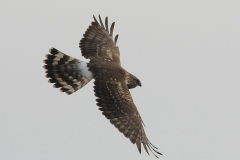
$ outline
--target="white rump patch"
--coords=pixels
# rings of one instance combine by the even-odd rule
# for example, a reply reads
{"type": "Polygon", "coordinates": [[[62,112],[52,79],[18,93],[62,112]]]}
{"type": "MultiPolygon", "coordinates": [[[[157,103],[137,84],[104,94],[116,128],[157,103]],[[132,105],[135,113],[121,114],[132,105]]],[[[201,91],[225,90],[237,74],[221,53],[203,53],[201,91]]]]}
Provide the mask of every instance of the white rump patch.
{"type": "Polygon", "coordinates": [[[81,61],[78,65],[80,72],[81,70],[80,74],[84,77],[88,79],[90,81],[93,77],[92,71],[91,73],[88,69],[90,68],[87,67],[87,63],[83,61],[81,61]]]}

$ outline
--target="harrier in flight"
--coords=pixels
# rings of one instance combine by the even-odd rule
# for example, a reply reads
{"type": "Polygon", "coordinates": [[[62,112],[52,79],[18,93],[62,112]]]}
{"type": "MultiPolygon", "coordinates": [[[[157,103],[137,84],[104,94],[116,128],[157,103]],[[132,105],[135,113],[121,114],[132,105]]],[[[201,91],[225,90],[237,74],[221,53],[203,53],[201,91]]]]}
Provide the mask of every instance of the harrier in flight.
{"type": "Polygon", "coordinates": [[[94,88],[97,104],[102,113],[125,137],[129,138],[131,142],[137,146],[139,152],[141,153],[141,143],[149,155],[148,149],[156,156],[157,154],[162,155],[156,150],[157,148],[151,144],[146,135],[143,126],[143,121],[134,103],[129,90],[138,86],[142,86],[140,80],[135,76],[124,69],[121,65],[119,48],[116,45],[118,37],[117,34],[113,40],[114,21],[112,24],[109,31],[108,26],[108,17],[105,18],[105,27],[99,15],[100,24],[93,15],[94,20],[86,31],[81,40],[79,46],[84,57],[90,60],[88,63],[69,56],[54,48],[49,49],[50,54],[47,53],[44,67],[46,70],[46,77],[49,78],[49,82],[54,84],[54,88],[60,88],[60,91],[67,93],[69,95],[80,89],[93,79],[95,79],[94,88]]]}

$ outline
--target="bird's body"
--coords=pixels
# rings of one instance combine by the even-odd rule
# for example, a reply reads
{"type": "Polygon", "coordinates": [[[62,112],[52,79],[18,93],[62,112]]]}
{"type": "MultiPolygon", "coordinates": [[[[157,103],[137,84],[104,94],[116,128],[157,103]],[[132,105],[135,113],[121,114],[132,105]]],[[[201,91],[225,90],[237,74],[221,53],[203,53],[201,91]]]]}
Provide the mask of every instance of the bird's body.
{"type": "Polygon", "coordinates": [[[61,88],[60,90],[69,94],[71,94],[80,89],[93,79],[95,79],[94,93],[97,98],[97,104],[105,117],[110,120],[111,123],[133,143],[136,144],[139,151],[141,154],[141,143],[148,154],[148,149],[154,153],[161,154],[155,150],[156,148],[150,142],[146,136],[142,123],[142,119],[132,99],[129,89],[134,88],[137,86],[142,86],[140,80],[133,75],[122,68],[120,61],[120,54],[119,49],[116,45],[118,34],[113,41],[112,35],[115,22],[112,24],[109,33],[108,26],[108,19],[105,20],[105,28],[99,15],[100,25],[94,16],[94,21],[91,26],[90,25],[80,42],[80,47],[83,55],[86,58],[91,60],[87,63],[71,57],[53,48],[49,49],[50,54],[46,56],[47,58],[44,62],[47,64],[43,67],[48,71],[46,77],[50,78],[48,82],[55,83],[54,88],[61,88]]]}

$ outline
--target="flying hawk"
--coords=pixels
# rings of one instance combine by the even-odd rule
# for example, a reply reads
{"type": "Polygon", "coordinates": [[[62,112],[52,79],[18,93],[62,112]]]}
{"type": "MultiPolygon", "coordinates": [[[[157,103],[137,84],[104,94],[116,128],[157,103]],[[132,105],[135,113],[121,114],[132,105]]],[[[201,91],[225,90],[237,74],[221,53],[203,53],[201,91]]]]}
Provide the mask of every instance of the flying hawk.
{"type": "Polygon", "coordinates": [[[80,89],[93,79],[95,79],[94,93],[97,98],[96,100],[100,110],[105,117],[122,133],[123,133],[125,137],[129,138],[131,142],[137,146],[139,152],[141,153],[141,143],[149,155],[148,149],[158,158],[156,154],[162,155],[156,150],[157,148],[151,144],[146,135],[143,126],[143,122],[130,94],[129,89],[131,89],[142,85],[139,79],[121,67],[119,48],[116,46],[118,35],[116,35],[113,41],[113,31],[115,22],[112,23],[109,32],[108,25],[108,17],[105,18],[105,27],[99,15],[100,24],[93,15],[94,20],[86,31],[81,40],[79,46],[84,57],[91,60],[88,63],[69,56],[54,48],[49,49],[50,54],[47,54],[44,67],[46,70],[46,77],[49,78],[49,82],[54,84],[54,88],[60,88],[60,91],[67,93],[69,95],[80,89]]]}

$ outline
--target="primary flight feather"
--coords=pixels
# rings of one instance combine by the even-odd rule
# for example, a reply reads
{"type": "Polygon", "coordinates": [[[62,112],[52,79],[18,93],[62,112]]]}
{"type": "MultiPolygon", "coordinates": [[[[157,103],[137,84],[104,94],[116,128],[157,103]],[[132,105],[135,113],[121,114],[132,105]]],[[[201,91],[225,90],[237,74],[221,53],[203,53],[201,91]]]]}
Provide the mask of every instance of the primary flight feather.
{"type": "Polygon", "coordinates": [[[46,77],[49,78],[49,82],[54,84],[54,88],[60,88],[60,91],[71,94],[80,89],[93,79],[95,79],[94,93],[97,98],[96,100],[100,110],[105,117],[122,133],[123,133],[125,137],[129,138],[131,142],[137,146],[139,152],[141,153],[141,143],[148,154],[149,149],[157,158],[157,154],[162,155],[156,150],[157,148],[151,144],[146,135],[142,124],[143,122],[139,113],[132,99],[129,89],[142,85],[139,79],[121,67],[119,48],[116,46],[118,35],[113,38],[113,31],[115,23],[113,22],[109,31],[108,26],[108,17],[105,18],[105,27],[99,15],[100,24],[93,15],[94,20],[84,34],[79,44],[82,54],[86,58],[91,60],[87,63],[76,59],[65,54],[54,48],[49,49],[50,54],[46,55],[46,60],[43,61],[47,64],[43,67],[46,69],[46,77]]]}

